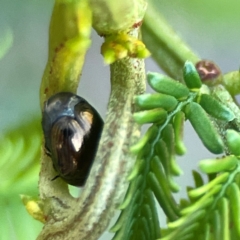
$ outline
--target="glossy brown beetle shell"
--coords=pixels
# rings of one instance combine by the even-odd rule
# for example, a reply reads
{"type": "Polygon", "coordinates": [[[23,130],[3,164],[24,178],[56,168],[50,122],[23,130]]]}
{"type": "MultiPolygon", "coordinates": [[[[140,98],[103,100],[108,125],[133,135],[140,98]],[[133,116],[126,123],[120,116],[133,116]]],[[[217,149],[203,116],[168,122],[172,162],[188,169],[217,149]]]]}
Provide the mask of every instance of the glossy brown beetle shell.
{"type": "Polygon", "coordinates": [[[52,159],[54,169],[64,181],[71,185],[78,186],[83,186],[87,178],[93,162],[97,149],[103,126],[103,121],[97,111],[84,99],[70,92],[60,92],[48,99],[44,106],[42,124],[45,141],[45,147],[52,159]]]}

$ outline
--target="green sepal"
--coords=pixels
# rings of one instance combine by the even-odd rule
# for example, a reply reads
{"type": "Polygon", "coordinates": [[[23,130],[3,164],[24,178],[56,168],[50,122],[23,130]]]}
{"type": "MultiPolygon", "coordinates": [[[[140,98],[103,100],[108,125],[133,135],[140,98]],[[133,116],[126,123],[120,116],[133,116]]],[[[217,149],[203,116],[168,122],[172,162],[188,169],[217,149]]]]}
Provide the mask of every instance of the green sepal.
{"type": "Polygon", "coordinates": [[[151,94],[147,93],[145,94],[139,95],[135,97],[135,101],[138,106],[143,110],[147,110],[155,108],[163,108],[167,111],[171,111],[175,109],[178,103],[177,99],[174,97],[169,95],[158,93],[153,93],[151,94]]]}
{"type": "Polygon", "coordinates": [[[207,113],[215,118],[225,121],[231,121],[235,118],[235,114],[227,107],[219,101],[218,101],[213,97],[211,95],[205,94],[201,94],[199,97],[199,103],[202,107],[207,113]]]}
{"type": "Polygon", "coordinates": [[[156,91],[160,93],[161,93],[173,96],[174,97],[179,100],[184,100],[188,97],[189,93],[189,89],[184,85],[177,81],[167,76],[157,73],[149,72],[147,75],[147,79],[150,86],[156,91]]]}
{"type": "Polygon", "coordinates": [[[137,112],[133,114],[133,117],[135,121],[139,124],[154,123],[161,123],[165,121],[167,117],[167,113],[164,109],[160,108],[156,108],[158,109],[154,109],[137,112]]]}
{"type": "Polygon", "coordinates": [[[227,145],[231,153],[237,156],[240,156],[240,134],[234,130],[230,129],[228,129],[226,133],[226,139],[227,145]]]}
{"type": "Polygon", "coordinates": [[[223,171],[227,171],[232,169],[237,165],[238,159],[234,155],[230,155],[219,159],[211,159],[201,160],[199,164],[199,168],[202,169],[200,170],[206,173],[215,173],[223,171]]]}
{"type": "Polygon", "coordinates": [[[194,102],[191,102],[186,106],[185,111],[184,109],[187,118],[188,118],[199,137],[202,141],[206,148],[211,152],[217,154],[223,153],[224,147],[223,141],[222,141],[221,137],[212,123],[209,118],[207,114],[199,104],[194,102]]]}
{"type": "Polygon", "coordinates": [[[197,89],[197,90],[201,88],[202,84],[200,77],[193,63],[189,61],[186,61],[183,70],[183,74],[184,80],[186,84],[189,89],[193,90],[197,89]]]}

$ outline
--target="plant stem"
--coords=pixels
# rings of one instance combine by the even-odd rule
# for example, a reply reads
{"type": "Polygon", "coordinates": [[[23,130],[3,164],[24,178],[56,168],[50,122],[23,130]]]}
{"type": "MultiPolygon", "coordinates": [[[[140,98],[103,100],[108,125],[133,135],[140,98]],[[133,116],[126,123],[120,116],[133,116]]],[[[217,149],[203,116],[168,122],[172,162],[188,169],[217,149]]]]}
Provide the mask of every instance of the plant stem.
{"type": "Polygon", "coordinates": [[[178,80],[182,80],[182,69],[186,60],[193,62],[194,64],[200,60],[200,59],[182,40],[173,30],[167,23],[159,13],[154,10],[153,6],[149,2],[148,8],[146,14],[144,18],[142,29],[143,40],[147,47],[150,51],[154,59],[161,68],[170,76],[178,80]]]}
{"type": "Polygon", "coordinates": [[[76,93],[79,82],[79,78],[87,51],[90,45],[91,23],[92,17],[90,8],[88,4],[88,0],[83,0],[79,1],[75,0],[55,0],[55,4],[54,6],[49,29],[49,47],[48,60],[41,83],[40,92],[40,100],[41,108],[43,108],[44,102],[50,97],[58,92],[65,91],[76,93]]]}
{"type": "Polygon", "coordinates": [[[146,0],[123,0],[119,1],[107,0],[89,0],[93,15],[93,28],[97,31],[99,35],[103,35],[104,36],[117,34],[121,32],[129,32],[135,24],[141,22],[145,13],[147,5],[146,0]]]}
{"type": "MultiPolygon", "coordinates": [[[[62,204],[63,200],[55,197],[52,206],[54,211],[48,215],[48,220],[38,239],[78,239],[85,240],[97,239],[106,228],[116,208],[124,196],[128,185],[127,177],[133,166],[135,158],[129,151],[130,146],[135,143],[140,134],[139,127],[133,120],[132,114],[134,110],[133,99],[134,95],[142,93],[145,89],[145,75],[144,60],[140,59],[135,59],[127,57],[112,64],[110,68],[111,70],[111,93],[108,107],[108,111],[98,151],[93,166],[86,184],[83,189],[80,197],[74,202],[72,201],[71,206],[62,204]]],[[[136,37],[138,29],[133,30],[136,37]]]]}
{"type": "Polygon", "coordinates": [[[223,76],[223,82],[225,87],[229,92],[232,96],[234,96],[240,93],[240,71],[233,71],[228,73],[223,76]]]}
{"type": "MultiPolygon", "coordinates": [[[[79,81],[79,76],[81,72],[87,50],[90,44],[91,24],[91,10],[88,4],[88,0],[83,0],[79,1],[75,0],[55,0],[55,4],[52,13],[49,31],[49,47],[48,60],[41,83],[40,94],[40,104],[42,109],[46,100],[55,93],[65,91],[76,92],[79,81]]],[[[57,175],[53,168],[51,159],[45,154],[43,145],[41,156],[41,168],[39,182],[39,193],[40,197],[44,202],[46,199],[46,208],[54,208],[55,200],[51,201],[48,200],[54,198],[61,199],[61,204],[65,206],[70,206],[74,200],[69,193],[67,185],[60,179],[57,181],[50,181],[57,175]]],[[[48,214],[48,210],[46,210],[46,215],[48,214]]],[[[58,209],[58,205],[56,202],[56,206],[58,209]]]]}

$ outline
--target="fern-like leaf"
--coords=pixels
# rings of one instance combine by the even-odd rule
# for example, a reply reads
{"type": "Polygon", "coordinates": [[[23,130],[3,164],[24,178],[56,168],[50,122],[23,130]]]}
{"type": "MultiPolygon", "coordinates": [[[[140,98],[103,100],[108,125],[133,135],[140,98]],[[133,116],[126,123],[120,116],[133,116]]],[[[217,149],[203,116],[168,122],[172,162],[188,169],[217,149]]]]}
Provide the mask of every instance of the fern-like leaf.
{"type": "Polygon", "coordinates": [[[152,123],[152,125],[138,143],[132,147],[131,151],[137,155],[135,166],[129,178],[130,184],[124,201],[120,207],[122,211],[118,220],[111,230],[115,232],[114,239],[160,239],[164,240],[187,239],[224,239],[230,239],[230,237],[239,237],[239,222],[238,218],[239,204],[239,188],[236,181],[239,171],[238,158],[233,155],[224,157],[218,160],[201,161],[200,167],[209,177],[209,181],[206,185],[197,171],[193,172],[196,188],[188,187],[189,200],[182,200],[177,204],[172,194],[178,192],[180,188],[175,181],[175,177],[179,176],[182,172],[176,161],[176,154],[182,155],[186,152],[182,140],[183,125],[185,118],[189,119],[204,145],[213,153],[222,153],[226,148],[217,126],[219,122],[229,128],[228,123],[235,119],[235,112],[228,106],[209,95],[210,91],[206,86],[201,84],[199,76],[192,63],[186,62],[183,72],[187,87],[166,76],[155,73],[148,74],[148,81],[152,88],[159,93],[141,95],[136,97],[136,103],[141,111],[134,114],[134,118],[139,124],[152,123]],[[159,221],[156,212],[156,205],[154,197],[164,212],[168,221],[168,228],[160,230],[159,221]],[[231,230],[233,217],[236,230],[231,230]],[[232,209],[231,204],[236,205],[237,213],[232,209]],[[210,109],[208,104],[213,105],[210,109]],[[212,166],[218,163],[217,167],[212,166]],[[212,119],[216,119],[214,124],[212,119]],[[218,223],[222,227],[217,227],[218,223]]]}
{"type": "Polygon", "coordinates": [[[1,210],[0,221],[3,224],[1,228],[0,239],[34,239],[41,226],[41,224],[36,221],[32,221],[32,219],[25,210],[20,198],[20,194],[24,193],[33,195],[37,195],[37,184],[39,172],[40,149],[42,138],[40,123],[40,118],[38,117],[33,120],[18,126],[5,133],[0,140],[0,153],[1,157],[0,166],[0,212],[1,210]],[[20,221],[20,219],[24,219],[24,221],[20,221]],[[23,218],[24,214],[26,217],[23,218]]]}

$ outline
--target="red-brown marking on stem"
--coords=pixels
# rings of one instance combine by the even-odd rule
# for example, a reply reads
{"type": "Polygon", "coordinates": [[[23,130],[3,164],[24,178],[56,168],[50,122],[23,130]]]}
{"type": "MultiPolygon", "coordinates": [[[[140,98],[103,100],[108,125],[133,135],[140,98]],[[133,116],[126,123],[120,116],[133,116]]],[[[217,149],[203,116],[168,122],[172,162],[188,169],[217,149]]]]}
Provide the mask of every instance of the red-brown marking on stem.
{"type": "Polygon", "coordinates": [[[196,68],[202,80],[203,81],[216,79],[220,74],[221,76],[221,71],[217,65],[213,62],[208,60],[202,60],[196,63],[196,68]]]}

